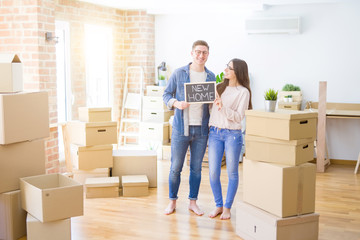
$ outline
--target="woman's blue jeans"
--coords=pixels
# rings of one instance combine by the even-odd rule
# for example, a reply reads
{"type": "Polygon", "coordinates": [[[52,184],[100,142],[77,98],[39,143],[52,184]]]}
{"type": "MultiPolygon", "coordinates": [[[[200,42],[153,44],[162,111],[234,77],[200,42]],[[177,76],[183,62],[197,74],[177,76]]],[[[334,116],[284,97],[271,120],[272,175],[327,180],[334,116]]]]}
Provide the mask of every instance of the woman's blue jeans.
{"type": "Polygon", "coordinates": [[[204,154],[206,150],[208,136],[202,136],[201,131],[201,126],[189,126],[189,136],[183,136],[175,129],[173,129],[171,141],[171,164],[169,176],[169,199],[174,200],[178,199],[178,192],[181,180],[181,174],[187,150],[190,145],[190,171],[189,182],[190,190],[188,199],[193,200],[197,200],[201,179],[202,162],[204,154]]]}
{"type": "Polygon", "coordinates": [[[214,127],[210,127],[209,142],[208,150],[209,162],[209,171],[210,183],[216,205],[216,207],[225,207],[230,209],[237,191],[239,179],[238,169],[239,163],[239,158],[242,146],[242,134],[241,130],[222,129],[214,127]],[[221,168],[221,163],[225,149],[226,165],[228,176],[228,186],[225,205],[223,205],[222,189],[220,180],[221,168]]]}

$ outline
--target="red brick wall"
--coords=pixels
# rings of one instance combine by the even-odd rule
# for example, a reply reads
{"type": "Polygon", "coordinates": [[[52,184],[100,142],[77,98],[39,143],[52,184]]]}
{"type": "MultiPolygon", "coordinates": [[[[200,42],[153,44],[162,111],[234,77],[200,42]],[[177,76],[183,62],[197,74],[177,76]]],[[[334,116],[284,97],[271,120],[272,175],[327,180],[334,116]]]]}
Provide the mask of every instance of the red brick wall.
{"type": "MultiPolygon", "coordinates": [[[[49,108],[50,124],[57,124],[56,85],[56,67],[55,42],[47,42],[45,39],[45,32],[55,32],[54,16],[55,0],[22,1],[18,0],[2,0],[0,10],[0,20],[1,24],[0,31],[0,52],[5,53],[14,53],[18,54],[23,64],[23,78],[25,91],[47,91],[49,95],[49,108]]],[[[50,136],[45,142],[47,149],[46,164],[48,173],[58,171],[58,157],[57,132],[56,128],[51,128],[50,136]]]]}
{"type": "MultiPolygon", "coordinates": [[[[114,103],[113,111],[116,121],[119,116],[119,108],[121,104],[123,84],[125,77],[125,70],[127,66],[143,66],[145,73],[145,80],[146,84],[153,84],[155,76],[154,68],[154,17],[143,11],[123,11],[72,0],[1,0],[0,15],[0,52],[18,53],[23,63],[24,75],[24,91],[37,91],[44,90],[49,93],[50,124],[57,123],[56,82],[56,62],[55,41],[45,41],[45,32],[55,33],[55,20],[66,21],[70,23],[70,63],[72,87],[72,92],[74,96],[73,113],[73,120],[78,118],[77,111],[78,107],[86,105],[86,87],[84,41],[84,24],[94,24],[112,27],[113,35],[113,48],[114,52],[113,59],[114,103]]],[[[63,139],[58,139],[57,127],[51,125],[50,137],[46,140],[46,152],[47,158],[46,167],[48,173],[61,171],[59,167],[58,144],[63,139]]],[[[139,78],[132,77],[129,82],[138,82],[139,78]]]]}

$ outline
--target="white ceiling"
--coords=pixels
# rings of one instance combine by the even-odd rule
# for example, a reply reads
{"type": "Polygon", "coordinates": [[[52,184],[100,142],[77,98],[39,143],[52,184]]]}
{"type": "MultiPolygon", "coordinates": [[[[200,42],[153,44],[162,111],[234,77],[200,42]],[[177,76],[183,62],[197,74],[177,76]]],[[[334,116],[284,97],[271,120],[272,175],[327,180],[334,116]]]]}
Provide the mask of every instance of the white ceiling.
{"type": "Polygon", "coordinates": [[[136,9],[144,9],[150,14],[165,14],[188,13],[198,13],[211,12],[215,13],[220,12],[231,12],[245,10],[249,9],[254,10],[263,10],[269,7],[276,5],[305,4],[328,3],[340,2],[342,0],[78,0],[81,1],[125,10],[136,9]]]}

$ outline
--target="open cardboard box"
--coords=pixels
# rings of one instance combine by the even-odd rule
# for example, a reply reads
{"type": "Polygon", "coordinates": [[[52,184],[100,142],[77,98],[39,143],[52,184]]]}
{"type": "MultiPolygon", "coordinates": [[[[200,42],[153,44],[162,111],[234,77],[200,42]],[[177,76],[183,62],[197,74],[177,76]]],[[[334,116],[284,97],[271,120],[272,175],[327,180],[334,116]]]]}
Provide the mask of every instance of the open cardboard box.
{"type": "Polygon", "coordinates": [[[83,185],[70,178],[57,173],[55,174],[41,175],[22,178],[20,180],[20,186],[22,201],[22,205],[23,209],[42,222],[48,222],[83,215],[83,185]]]}

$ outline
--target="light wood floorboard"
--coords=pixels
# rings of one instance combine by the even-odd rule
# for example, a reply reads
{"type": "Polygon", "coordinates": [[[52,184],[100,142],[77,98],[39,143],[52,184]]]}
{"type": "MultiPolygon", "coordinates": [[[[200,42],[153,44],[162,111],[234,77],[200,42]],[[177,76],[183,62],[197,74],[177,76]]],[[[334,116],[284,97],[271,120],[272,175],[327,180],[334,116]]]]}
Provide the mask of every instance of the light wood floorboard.
{"type": "MultiPolygon", "coordinates": [[[[205,211],[205,215],[200,217],[188,211],[188,199],[187,201],[189,167],[185,165],[183,171],[176,213],[169,216],[164,215],[163,212],[168,203],[168,173],[170,164],[168,160],[158,160],[158,188],[150,189],[150,196],[138,198],[127,198],[123,197],[104,199],[85,199],[84,216],[72,218],[72,240],[118,239],[141,240],[148,239],[171,239],[175,240],[188,239],[242,239],[235,234],[236,214],[235,203],[232,207],[232,220],[211,219],[207,216],[214,206],[207,168],[203,168],[202,180],[198,202],[200,207],[205,211]]],[[[345,165],[332,165],[323,173],[317,173],[316,212],[320,214],[319,240],[360,240],[360,174],[354,175],[354,167],[345,165]]],[[[238,191],[235,201],[242,199],[242,164],[240,164],[240,182],[238,191]]],[[[223,191],[225,193],[227,177],[225,165],[222,169],[222,180],[224,187],[223,191]]]]}

